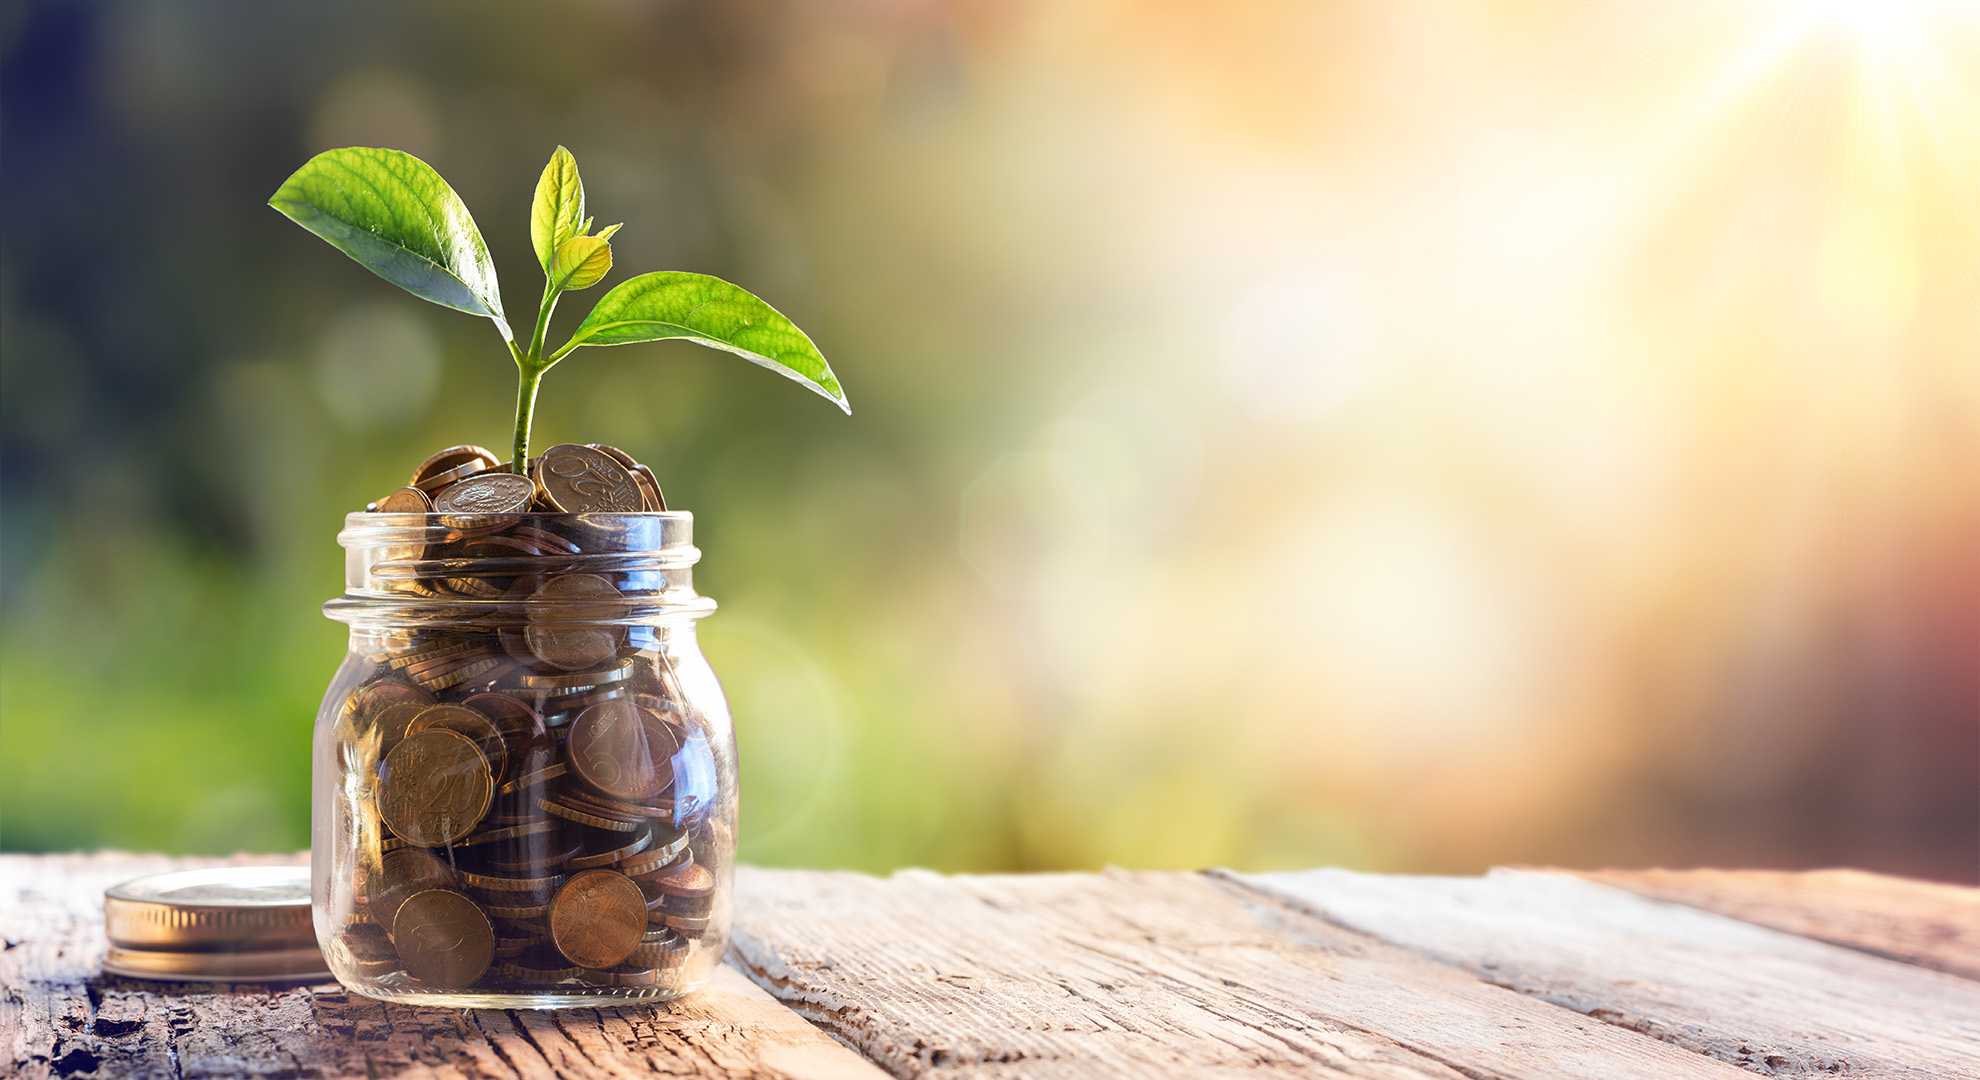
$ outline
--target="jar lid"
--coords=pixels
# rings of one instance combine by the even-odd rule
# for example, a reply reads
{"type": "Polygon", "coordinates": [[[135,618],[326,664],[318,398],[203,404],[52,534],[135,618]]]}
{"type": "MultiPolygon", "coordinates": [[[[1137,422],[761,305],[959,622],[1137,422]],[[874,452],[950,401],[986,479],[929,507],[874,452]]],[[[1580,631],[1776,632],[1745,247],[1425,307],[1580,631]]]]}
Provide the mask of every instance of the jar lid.
{"type": "Polygon", "coordinates": [[[105,972],[141,978],[199,981],[283,980],[330,977],[315,939],[311,908],[310,872],[308,867],[228,866],[163,873],[122,883],[105,890],[105,928],[111,947],[102,965],[105,972]]]}

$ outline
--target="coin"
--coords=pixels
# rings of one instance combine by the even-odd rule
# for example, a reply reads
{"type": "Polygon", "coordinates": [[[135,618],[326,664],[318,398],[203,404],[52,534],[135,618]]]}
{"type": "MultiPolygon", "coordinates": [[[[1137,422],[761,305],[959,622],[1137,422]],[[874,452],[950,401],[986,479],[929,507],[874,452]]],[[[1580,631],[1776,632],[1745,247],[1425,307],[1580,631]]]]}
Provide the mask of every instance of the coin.
{"type": "Polygon", "coordinates": [[[541,833],[553,832],[556,828],[555,823],[542,820],[537,820],[513,826],[489,830],[469,835],[459,842],[464,846],[471,846],[519,839],[541,833]]]}
{"type": "Polygon", "coordinates": [[[493,958],[494,931],[487,915],[466,896],[449,890],[435,889],[413,894],[400,908],[393,942],[408,973],[431,986],[460,989],[478,980],[487,970],[493,958]]]}
{"type": "Polygon", "coordinates": [[[634,838],[634,842],[592,854],[570,859],[571,870],[589,870],[594,866],[610,866],[642,853],[653,840],[653,832],[649,830],[634,838]]]}
{"type": "Polygon", "coordinates": [[[647,922],[644,896],[635,882],[613,870],[591,869],[576,874],[558,890],[549,912],[552,939],[563,956],[580,966],[590,968],[609,968],[623,961],[639,944],[647,922]]]}
{"type": "Polygon", "coordinates": [[[529,624],[524,634],[531,652],[544,663],[569,671],[595,667],[615,657],[624,633],[618,627],[605,625],[624,614],[623,595],[604,578],[593,574],[567,574],[550,578],[532,595],[528,603],[529,624]]]}
{"type": "Polygon", "coordinates": [[[390,705],[408,703],[423,706],[435,703],[432,695],[405,682],[388,678],[373,681],[362,688],[351,698],[356,712],[368,722],[374,721],[379,712],[390,705]]]}
{"type": "Polygon", "coordinates": [[[487,759],[472,740],[454,731],[436,728],[409,734],[390,750],[380,768],[381,778],[378,802],[381,816],[394,833],[424,847],[448,844],[467,835],[485,814],[494,791],[487,759]]]}
{"type": "MultiPolygon", "coordinates": [[[[517,514],[527,511],[535,493],[534,486],[528,478],[512,473],[491,472],[468,478],[450,486],[434,500],[434,510],[442,514],[459,517],[469,515],[499,516],[517,514]]],[[[462,517],[461,527],[481,527],[490,523],[469,517],[462,517]]]]}
{"type": "Polygon", "coordinates": [[[556,675],[527,675],[520,677],[520,682],[525,689],[557,690],[570,694],[593,690],[599,687],[625,681],[634,670],[631,662],[604,669],[556,675]]]}
{"type": "Polygon", "coordinates": [[[628,701],[612,700],[588,708],[574,720],[566,750],[572,771],[584,782],[606,796],[629,801],[652,797],[673,780],[671,756],[681,748],[671,727],[628,701]]]}
{"type": "Polygon", "coordinates": [[[637,822],[625,821],[602,817],[569,805],[554,798],[538,797],[534,803],[546,812],[580,824],[620,832],[633,832],[640,827],[637,822]]]}
{"type": "Polygon", "coordinates": [[[631,472],[608,455],[588,446],[573,444],[558,444],[544,451],[534,475],[543,498],[558,511],[568,513],[630,513],[643,511],[644,497],[631,472]]]}
{"type": "Polygon", "coordinates": [[[431,501],[425,492],[415,487],[406,487],[397,490],[373,504],[374,512],[392,514],[430,514],[432,507],[431,501]]]}
{"type": "Polygon", "coordinates": [[[451,869],[432,853],[422,848],[402,848],[384,853],[377,870],[371,906],[375,920],[387,934],[393,933],[399,908],[408,897],[427,890],[452,888],[455,883],[451,869]]]}
{"type": "Polygon", "coordinates": [[[616,868],[631,877],[654,881],[660,871],[671,872],[673,865],[683,856],[688,846],[689,834],[679,833],[673,839],[664,841],[654,848],[624,861],[616,868]]]}
{"type": "Polygon", "coordinates": [[[715,884],[714,874],[707,867],[690,861],[672,870],[668,874],[651,879],[660,890],[670,895],[688,898],[696,898],[709,895],[713,891],[715,884]]]}
{"type": "Polygon", "coordinates": [[[373,730],[378,733],[380,753],[387,753],[403,739],[411,722],[431,704],[430,698],[424,703],[408,700],[389,705],[378,712],[373,722],[373,730]]]}
{"type": "Polygon", "coordinates": [[[504,738],[493,722],[479,711],[462,705],[439,704],[428,707],[408,725],[407,734],[437,728],[455,731],[473,740],[487,758],[492,776],[500,776],[505,771],[508,757],[504,738]]]}
{"type": "Polygon", "coordinates": [[[519,793],[531,787],[541,786],[551,780],[565,775],[568,769],[567,762],[559,761],[554,764],[533,771],[503,785],[500,793],[507,795],[519,793]]]}
{"type": "Polygon", "coordinates": [[[475,470],[488,468],[501,460],[491,451],[478,445],[467,444],[444,449],[427,458],[412,474],[407,484],[413,487],[431,489],[437,478],[444,474],[464,469],[475,470]]]}

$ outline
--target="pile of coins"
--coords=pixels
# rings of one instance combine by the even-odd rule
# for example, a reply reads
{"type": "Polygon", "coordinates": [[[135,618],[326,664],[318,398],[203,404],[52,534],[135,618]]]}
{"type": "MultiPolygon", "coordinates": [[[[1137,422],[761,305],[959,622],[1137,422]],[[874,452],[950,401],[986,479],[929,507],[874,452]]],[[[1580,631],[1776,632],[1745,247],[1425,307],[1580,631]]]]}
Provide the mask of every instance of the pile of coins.
{"type": "Polygon", "coordinates": [[[718,779],[708,732],[692,711],[656,629],[626,615],[635,598],[652,596],[658,583],[605,557],[625,550],[624,539],[600,535],[601,522],[665,506],[651,472],[614,447],[565,444],[551,447],[518,474],[482,447],[454,447],[428,458],[403,488],[367,508],[377,513],[431,515],[407,534],[423,538],[385,553],[392,589],[422,596],[470,600],[472,611],[370,634],[363,675],[343,699],[337,733],[345,820],[357,843],[351,910],[333,952],[354,975],[386,985],[453,990],[559,986],[656,987],[682,966],[709,928],[717,878],[710,861],[726,858],[727,840],[717,836],[718,779]]]}

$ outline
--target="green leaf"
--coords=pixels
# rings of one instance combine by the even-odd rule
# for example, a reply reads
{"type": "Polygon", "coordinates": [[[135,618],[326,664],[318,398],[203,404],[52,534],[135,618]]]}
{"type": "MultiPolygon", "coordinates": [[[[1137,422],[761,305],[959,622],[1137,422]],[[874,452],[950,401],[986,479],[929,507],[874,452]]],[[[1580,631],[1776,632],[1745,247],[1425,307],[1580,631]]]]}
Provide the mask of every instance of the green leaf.
{"type": "Polygon", "coordinates": [[[545,272],[549,274],[558,247],[566,241],[587,231],[584,190],[574,157],[565,147],[559,145],[541,174],[533,202],[530,225],[533,248],[545,272]]]}
{"type": "Polygon", "coordinates": [[[326,151],[313,157],[283,183],[269,204],[385,279],[428,301],[492,319],[506,341],[514,338],[503,315],[494,267],[479,231],[461,199],[436,171],[419,159],[394,149],[353,147],[326,151]]]}
{"type": "Polygon", "coordinates": [[[548,272],[548,278],[553,289],[560,291],[584,289],[596,284],[608,273],[612,265],[611,245],[602,237],[576,236],[559,245],[548,272]]]}
{"type": "MultiPolygon", "coordinates": [[[[622,227],[623,223],[618,223],[607,227],[596,234],[597,238],[602,239],[608,239],[612,236],[622,227]]],[[[585,229],[589,232],[589,220],[585,229]]]]}
{"type": "Polygon", "coordinates": [[[802,331],[761,299],[731,283],[706,275],[671,271],[645,274],[625,281],[603,296],[558,355],[583,345],[615,345],[672,338],[685,338],[738,355],[808,386],[850,414],[849,402],[824,357],[802,331]]]}

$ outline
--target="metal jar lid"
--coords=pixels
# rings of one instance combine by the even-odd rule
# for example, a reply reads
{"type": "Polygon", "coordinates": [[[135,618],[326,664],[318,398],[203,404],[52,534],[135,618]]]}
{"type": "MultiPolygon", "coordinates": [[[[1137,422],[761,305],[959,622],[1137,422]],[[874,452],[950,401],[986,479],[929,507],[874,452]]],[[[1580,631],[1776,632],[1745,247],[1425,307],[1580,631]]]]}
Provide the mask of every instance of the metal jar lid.
{"type": "Polygon", "coordinates": [[[111,945],[102,965],[106,972],[130,977],[194,981],[294,980],[331,977],[316,943],[312,919],[310,875],[308,867],[227,866],[158,874],[122,883],[105,891],[105,929],[111,945]]]}

